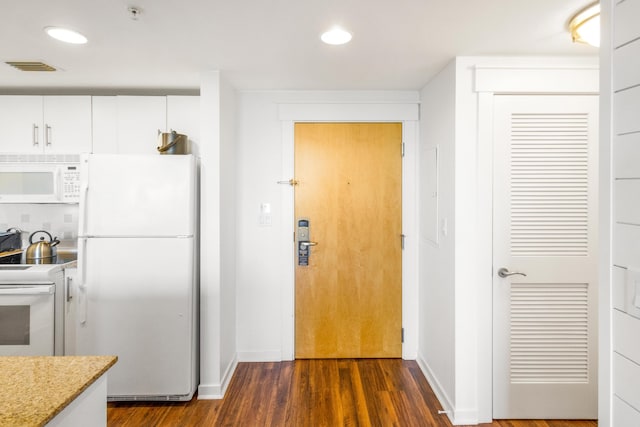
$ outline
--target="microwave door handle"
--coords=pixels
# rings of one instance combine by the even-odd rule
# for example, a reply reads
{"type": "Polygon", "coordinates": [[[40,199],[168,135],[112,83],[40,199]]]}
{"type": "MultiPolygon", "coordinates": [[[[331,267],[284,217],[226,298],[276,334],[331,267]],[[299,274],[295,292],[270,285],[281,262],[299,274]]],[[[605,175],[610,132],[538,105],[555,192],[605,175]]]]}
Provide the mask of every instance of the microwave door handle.
{"type": "Polygon", "coordinates": [[[0,288],[0,295],[40,295],[53,294],[55,289],[53,285],[38,285],[34,286],[20,286],[0,288]]]}

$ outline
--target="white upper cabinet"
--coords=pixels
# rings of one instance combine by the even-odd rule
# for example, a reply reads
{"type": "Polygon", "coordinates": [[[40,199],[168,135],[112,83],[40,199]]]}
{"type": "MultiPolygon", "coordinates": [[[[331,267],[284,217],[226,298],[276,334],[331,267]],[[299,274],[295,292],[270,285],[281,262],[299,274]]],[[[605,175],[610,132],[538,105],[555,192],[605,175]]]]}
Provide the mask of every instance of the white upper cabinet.
{"type": "Polygon", "coordinates": [[[91,121],[91,96],[43,96],[44,135],[44,151],[52,153],[78,153],[91,151],[92,130],[91,121]]]}
{"type": "Polygon", "coordinates": [[[157,148],[160,144],[158,133],[173,130],[179,133],[186,134],[191,142],[192,152],[197,153],[197,145],[199,130],[199,96],[95,96],[93,100],[93,148],[95,153],[146,154],[158,153],[157,148]]]}
{"type": "Polygon", "coordinates": [[[118,153],[117,138],[117,96],[93,96],[92,101],[93,143],[93,153],[118,153]]]}
{"type": "Polygon", "coordinates": [[[5,136],[0,140],[0,152],[40,154],[78,153],[91,151],[92,132],[91,125],[91,96],[0,96],[0,128],[5,136]]]}
{"type": "Polygon", "coordinates": [[[0,151],[5,152],[42,152],[44,144],[42,138],[42,127],[43,117],[41,96],[0,96],[0,128],[3,132],[3,136],[0,140],[0,151]]]}
{"type": "Polygon", "coordinates": [[[199,113],[200,109],[200,96],[167,96],[167,131],[176,131],[177,133],[186,135],[190,143],[191,153],[197,155],[199,154],[199,149],[200,117],[199,113]]]}
{"type": "Polygon", "coordinates": [[[117,138],[118,154],[150,154],[157,153],[157,148],[159,144],[158,131],[166,132],[166,96],[117,96],[117,138]]]}

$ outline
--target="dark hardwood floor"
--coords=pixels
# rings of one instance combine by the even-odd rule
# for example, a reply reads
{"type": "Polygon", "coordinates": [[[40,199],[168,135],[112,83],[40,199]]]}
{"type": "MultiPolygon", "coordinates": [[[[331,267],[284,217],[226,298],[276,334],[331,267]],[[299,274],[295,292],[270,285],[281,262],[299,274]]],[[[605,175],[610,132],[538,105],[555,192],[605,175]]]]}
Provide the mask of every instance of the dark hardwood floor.
{"type": "MultiPolygon", "coordinates": [[[[120,402],[108,404],[108,427],[162,426],[325,426],[329,427],[350,426],[400,426],[451,427],[446,415],[437,413],[442,409],[416,362],[397,359],[342,359],[338,360],[298,360],[294,362],[240,363],[237,368],[223,400],[193,400],[185,403],[162,403],[120,402]]],[[[596,427],[597,421],[581,421],[501,420],[481,426],[512,427],[596,427]]]]}

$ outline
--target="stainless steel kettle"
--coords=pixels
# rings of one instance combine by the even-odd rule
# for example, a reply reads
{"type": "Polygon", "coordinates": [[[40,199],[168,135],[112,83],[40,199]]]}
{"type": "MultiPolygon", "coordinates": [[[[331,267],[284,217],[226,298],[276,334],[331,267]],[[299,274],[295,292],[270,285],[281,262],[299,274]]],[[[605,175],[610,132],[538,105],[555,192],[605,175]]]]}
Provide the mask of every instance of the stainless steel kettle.
{"type": "Polygon", "coordinates": [[[44,230],[40,230],[32,233],[29,238],[29,242],[30,244],[26,251],[26,264],[55,264],[57,261],[57,249],[55,246],[61,242],[56,237],[52,237],[51,234],[44,230]],[[38,233],[45,233],[48,237],[49,241],[45,241],[45,237],[43,235],[37,242],[33,242],[33,237],[38,233]]]}
{"type": "Polygon", "coordinates": [[[160,130],[158,130],[158,136],[160,140],[161,145],[156,148],[160,154],[190,154],[190,146],[189,141],[187,136],[183,134],[179,134],[173,130],[169,133],[164,133],[160,130]]]}

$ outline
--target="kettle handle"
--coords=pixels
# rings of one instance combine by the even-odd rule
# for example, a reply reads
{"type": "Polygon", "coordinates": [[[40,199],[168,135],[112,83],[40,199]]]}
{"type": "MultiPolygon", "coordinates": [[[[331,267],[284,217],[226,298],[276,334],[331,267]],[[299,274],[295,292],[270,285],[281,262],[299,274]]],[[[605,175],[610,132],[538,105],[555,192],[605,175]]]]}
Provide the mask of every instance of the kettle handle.
{"type": "MultiPolygon", "coordinates": [[[[50,233],[44,230],[39,230],[34,232],[30,235],[29,240],[30,244],[33,244],[33,236],[38,233],[45,233],[49,237],[49,241],[52,242],[55,240],[51,235],[50,233]]],[[[58,240],[56,244],[60,242],[58,240]]]]}
{"type": "Polygon", "coordinates": [[[170,143],[169,144],[157,147],[157,149],[159,152],[163,152],[168,150],[175,145],[185,136],[181,134],[178,134],[176,138],[170,143]]]}

